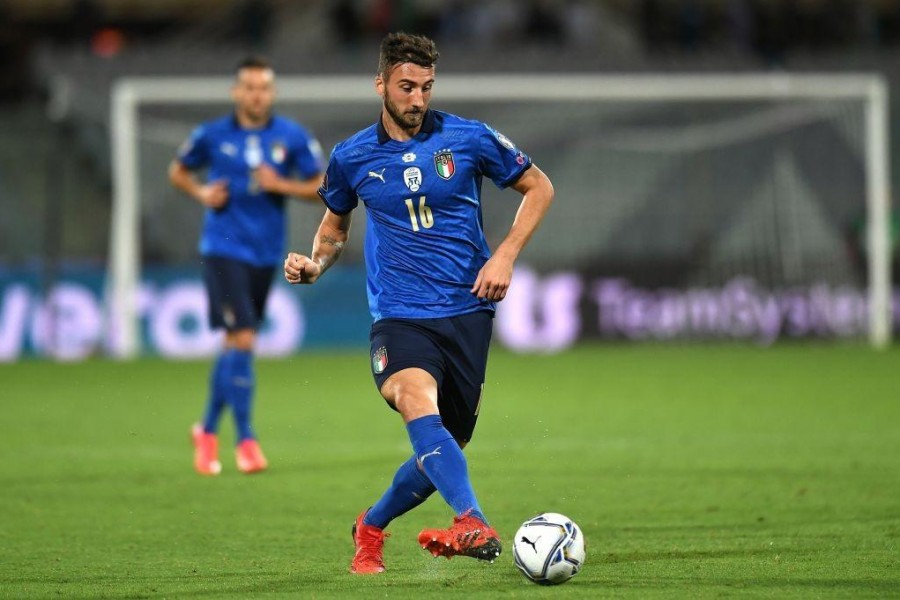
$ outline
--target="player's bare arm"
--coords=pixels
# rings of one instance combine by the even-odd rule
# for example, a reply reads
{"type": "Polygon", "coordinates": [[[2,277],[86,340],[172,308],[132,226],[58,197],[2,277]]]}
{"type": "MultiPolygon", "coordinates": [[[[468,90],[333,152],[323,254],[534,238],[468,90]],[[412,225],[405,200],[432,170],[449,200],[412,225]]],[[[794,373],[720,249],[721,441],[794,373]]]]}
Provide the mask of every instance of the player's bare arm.
{"type": "Polygon", "coordinates": [[[204,206],[215,209],[221,208],[228,202],[228,192],[227,181],[217,181],[206,184],[200,183],[189,169],[176,160],[172,162],[169,168],[169,180],[175,188],[194,198],[204,206]]]}
{"type": "Polygon", "coordinates": [[[311,257],[293,252],[288,254],[284,264],[285,279],[292,284],[312,284],[338,259],[348,238],[351,224],[351,214],[338,215],[327,209],[315,237],[311,257]]]}
{"type": "Polygon", "coordinates": [[[554,197],[554,189],[548,177],[537,166],[533,165],[511,187],[522,194],[523,198],[510,231],[480,271],[471,291],[477,297],[495,301],[499,301],[505,298],[511,281],[514,262],[541,222],[554,197]]]}
{"type": "Polygon", "coordinates": [[[262,164],[255,170],[254,174],[261,189],[268,192],[319,202],[318,190],[322,183],[325,174],[320,174],[308,179],[303,179],[283,177],[273,168],[267,164],[262,164]]]}

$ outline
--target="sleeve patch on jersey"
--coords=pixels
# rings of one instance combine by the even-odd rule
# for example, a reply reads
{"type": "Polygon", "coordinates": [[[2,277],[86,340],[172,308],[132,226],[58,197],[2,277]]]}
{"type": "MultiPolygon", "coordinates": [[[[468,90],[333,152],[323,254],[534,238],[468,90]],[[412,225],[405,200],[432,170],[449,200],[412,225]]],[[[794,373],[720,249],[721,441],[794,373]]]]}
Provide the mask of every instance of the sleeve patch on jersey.
{"type": "Polygon", "coordinates": [[[177,152],[178,156],[183,156],[189,153],[193,149],[194,145],[194,141],[193,137],[185,139],[179,148],[177,152]]]}
{"type": "Polygon", "coordinates": [[[500,143],[506,148],[512,151],[515,151],[515,146],[511,140],[501,133],[497,131],[492,131],[500,143]]]}
{"type": "Polygon", "coordinates": [[[310,152],[315,158],[319,162],[323,161],[324,154],[321,145],[317,139],[311,139],[308,144],[308,148],[310,152]]]}

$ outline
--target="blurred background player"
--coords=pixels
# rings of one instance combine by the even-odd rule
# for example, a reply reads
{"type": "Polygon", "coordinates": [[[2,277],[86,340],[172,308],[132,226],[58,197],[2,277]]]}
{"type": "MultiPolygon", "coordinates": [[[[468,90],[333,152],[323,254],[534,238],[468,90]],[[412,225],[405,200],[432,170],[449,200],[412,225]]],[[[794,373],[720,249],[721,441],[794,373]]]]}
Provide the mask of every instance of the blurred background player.
{"type": "Polygon", "coordinates": [[[313,283],[337,260],[348,237],[352,212],[361,198],[367,209],[368,225],[365,246],[370,311],[374,320],[370,336],[372,373],[382,396],[403,418],[415,453],[398,470],[391,486],[377,503],[359,515],[353,528],[356,551],[350,568],[356,574],[383,572],[384,529],[395,518],[418,506],[436,490],[456,513],[449,529],[423,529],[418,542],[435,556],[463,555],[492,561],[501,553],[501,541],[483,514],[470,482],[463,450],[470,439],[480,410],[495,304],[506,296],[516,258],[540,223],[553,198],[553,187],[544,173],[506,137],[482,123],[429,109],[438,51],[428,37],[398,33],[383,38],[375,87],[384,102],[379,122],[335,146],[320,193],[328,208],[315,238],[311,257],[290,253],[285,262],[285,278],[291,283],[313,283]],[[483,233],[481,214],[481,180],[485,175],[501,188],[511,187],[524,196],[512,227],[492,256],[483,233]]]}
{"type": "Polygon", "coordinates": [[[194,467],[200,474],[215,475],[222,469],[218,457],[217,428],[222,411],[229,405],[234,417],[237,436],[237,467],[246,474],[266,469],[267,463],[251,426],[254,385],[253,354],[257,329],[261,323],[274,272],[283,257],[286,227],[285,200],[289,196],[318,201],[317,190],[321,183],[324,162],[319,144],[300,124],[271,113],[276,90],[274,70],[266,60],[252,56],[239,64],[233,89],[234,113],[198,126],[181,148],[168,173],[172,184],[207,207],[199,245],[204,282],[208,293],[210,326],[226,329],[224,347],[214,363],[209,384],[209,395],[203,422],[193,427],[192,434],[195,450],[194,467]],[[200,182],[192,172],[205,167],[208,171],[205,184],[200,182]]]}

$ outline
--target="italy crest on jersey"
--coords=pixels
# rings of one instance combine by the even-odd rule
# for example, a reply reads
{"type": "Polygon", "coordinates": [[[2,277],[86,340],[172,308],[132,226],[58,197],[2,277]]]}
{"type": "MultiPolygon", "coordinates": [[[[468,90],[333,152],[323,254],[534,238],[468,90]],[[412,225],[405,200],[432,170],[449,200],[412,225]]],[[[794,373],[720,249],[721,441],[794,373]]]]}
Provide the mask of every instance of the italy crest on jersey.
{"type": "Polygon", "coordinates": [[[388,363],[388,359],[386,347],[382,346],[375,351],[372,357],[373,370],[375,374],[381,374],[385,369],[388,363]]]}
{"type": "Polygon", "coordinates": [[[453,155],[450,150],[442,150],[434,155],[434,162],[437,174],[444,180],[449,180],[455,172],[455,165],[453,155]]]}
{"type": "Polygon", "coordinates": [[[271,157],[274,163],[278,164],[282,164],[285,160],[287,155],[287,149],[284,143],[278,141],[271,145],[271,157]]]}

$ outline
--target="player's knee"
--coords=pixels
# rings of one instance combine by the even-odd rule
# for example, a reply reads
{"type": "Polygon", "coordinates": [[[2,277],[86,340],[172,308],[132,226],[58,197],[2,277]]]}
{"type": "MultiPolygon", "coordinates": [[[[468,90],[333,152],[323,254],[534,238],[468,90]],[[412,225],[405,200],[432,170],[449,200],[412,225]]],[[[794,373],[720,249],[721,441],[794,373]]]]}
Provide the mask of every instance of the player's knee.
{"type": "Polygon", "coordinates": [[[251,351],[254,350],[256,333],[253,329],[242,329],[228,332],[226,336],[226,346],[244,351],[251,351]]]}
{"type": "Polygon", "coordinates": [[[382,394],[386,400],[402,414],[407,421],[423,416],[437,413],[437,394],[436,385],[433,378],[416,377],[412,374],[399,373],[390,378],[382,388],[382,394]]]}
{"type": "Polygon", "coordinates": [[[436,400],[431,397],[430,390],[423,386],[412,384],[400,384],[395,387],[391,398],[387,398],[404,416],[415,413],[415,416],[420,416],[424,414],[432,414],[436,409],[436,400]]]}

